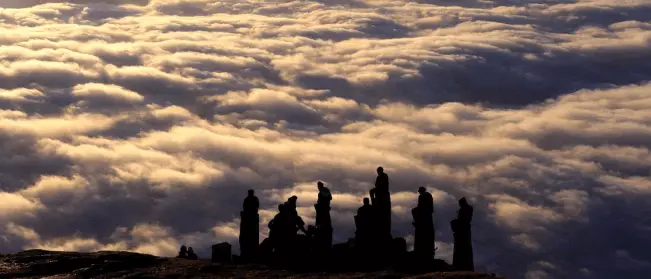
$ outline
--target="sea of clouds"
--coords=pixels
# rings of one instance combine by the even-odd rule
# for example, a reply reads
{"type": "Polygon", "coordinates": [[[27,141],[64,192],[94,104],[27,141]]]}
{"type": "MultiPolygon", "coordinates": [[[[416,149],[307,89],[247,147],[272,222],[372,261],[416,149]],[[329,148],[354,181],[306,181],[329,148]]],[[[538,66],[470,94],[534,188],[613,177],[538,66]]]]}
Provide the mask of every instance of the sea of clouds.
{"type": "Polygon", "coordinates": [[[311,0],[278,1],[138,0],[94,1],[0,0],[0,252],[7,253],[30,248],[87,251],[110,249],[174,256],[181,244],[191,245],[204,257],[209,257],[209,245],[227,240],[237,248],[239,213],[247,189],[254,188],[261,201],[262,237],[278,203],[298,194],[299,212],[308,223],[313,223],[317,180],[323,180],[334,193],[332,217],[336,242],[344,242],[354,234],[353,216],[375,179],[375,167],[382,165],[391,178],[394,234],[413,242],[410,210],[416,203],[418,186],[426,186],[435,197],[438,257],[451,260],[452,238],[448,223],[455,215],[458,198],[467,196],[475,208],[473,237],[477,269],[525,279],[572,278],[636,278],[651,273],[651,0],[311,0]]]}

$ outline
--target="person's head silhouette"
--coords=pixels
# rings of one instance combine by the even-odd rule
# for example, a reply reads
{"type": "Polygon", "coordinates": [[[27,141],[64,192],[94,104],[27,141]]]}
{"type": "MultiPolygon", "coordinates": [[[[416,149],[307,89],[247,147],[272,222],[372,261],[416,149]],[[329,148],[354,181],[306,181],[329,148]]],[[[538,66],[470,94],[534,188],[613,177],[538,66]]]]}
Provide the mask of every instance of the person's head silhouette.
{"type": "Polygon", "coordinates": [[[364,206],[365,205],[369,205],[370,203],[369,198],[364,198],[363,201],[364,206]]]}
{"type": "Polygon", "coordinates": [[[249,196],[253,196],[254,195],[254,191],[255,190],[252,189],[248,190],[248,194],[249,196]]]}
{"type": "Polygon", "coordinates": [[[381,166],[377,168],[377,173],[380,174],[384,173],[384,171],[383,166],[382,168],[381,166]]]}
{"type": "Polygon", "coordinates": [[[464,197],[462,197],[459,201],[459,205],[462,206],[467,206],[468,204],[467,199],[464,197]]]}
{"type": "Polygon", "coordinates": [[[324,186],[323,182],[319,181],[318,180],[317,186],[319,190],[321,190],[325,187],[324,186]]]}
{"type": "Polygon", "coordinates": [[[283,212],[285,208],[285,205],[283,204],[279,204],[278,206],[278,210],[279,212],[283,212]]]}

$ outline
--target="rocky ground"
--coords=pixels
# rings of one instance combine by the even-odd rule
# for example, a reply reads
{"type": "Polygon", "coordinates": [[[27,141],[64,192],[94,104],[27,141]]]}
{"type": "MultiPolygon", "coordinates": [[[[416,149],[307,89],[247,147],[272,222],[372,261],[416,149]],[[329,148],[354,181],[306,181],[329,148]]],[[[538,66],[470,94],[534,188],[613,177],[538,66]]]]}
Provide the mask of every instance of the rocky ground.
{"type": "Polygon", "coordinates": [[[228,265],[216,264],[203,260],[190,260],[170,258],[161,258],[149,255],[133,253],[108,251],[92,253],[58,252],[39,250],[29,250],[16,254],[0,256],[0,279],[11,278],[67,279],[88,278],[98,279],[109,278],[140,278],[144,279],[203,278],[292,278],[296,279],[319,278],[406,278],[423,279],[427,278],[470,279],[497,278],[490,275],[466,272],[443,272],[423,274],[403,274],[391,271],[332,273],[293,273],[288,271],[267,269],[262,266],[244,265],[228,265]]]}

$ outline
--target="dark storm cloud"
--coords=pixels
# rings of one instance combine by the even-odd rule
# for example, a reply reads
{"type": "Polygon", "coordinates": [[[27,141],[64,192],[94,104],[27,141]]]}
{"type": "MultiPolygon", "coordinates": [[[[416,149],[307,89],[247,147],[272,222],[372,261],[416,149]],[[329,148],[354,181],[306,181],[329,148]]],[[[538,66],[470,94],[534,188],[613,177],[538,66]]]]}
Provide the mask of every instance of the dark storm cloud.
{"type": "Polygon", "coordinates": [[[651,137],[650,107],[651,12],[646,1],[260,1],[154,0],[93,3],[86,1],[23,1],[6,4],[20,9],[0,9],[0,146],[1,224],[2,253],[31,248],[82,250],[118,249],[173,256],[181,244],[192,245],[205,256],[211,243],[228,240],[237,247],[238,213],[246,189],[255,188],[261,200],[262,237],[278,203],[295,194],[299,196],[299,210],[309,224],[314,221],[315,181],[324,180],[334,193],[333,220],[337,242],[353,235],[352,216],[373,183],[375,167],[383,165],[392,179],[394,233],[414,242],[409,210],[415,205],[417,187],[426,186],[435,196],[438,256],[450,260],[452,237],[447,225],[455,213],[457,199],[466,195],[476,207],[474,242],[478,269],[498,272],[514,278],[609,278],[625,275],[632,277],[649,272],[649,208],[646,201],[651,193],[649,144],[651,137]]]}
{"type": "Polygon", "coordinates": [[[67,158],[50,154],[44,154],[39,151],[34,138],[28,135],[10,133],[9,129],[1,129],[2,133],[0,136],[1,150],[3,155],[0,161],[3,171],[0,175],[0,184],[4,191],[14,192],[25,188],[37,181],[42,175],[69,175],[72,171],[69,169],[72,163],[67,158]]]}

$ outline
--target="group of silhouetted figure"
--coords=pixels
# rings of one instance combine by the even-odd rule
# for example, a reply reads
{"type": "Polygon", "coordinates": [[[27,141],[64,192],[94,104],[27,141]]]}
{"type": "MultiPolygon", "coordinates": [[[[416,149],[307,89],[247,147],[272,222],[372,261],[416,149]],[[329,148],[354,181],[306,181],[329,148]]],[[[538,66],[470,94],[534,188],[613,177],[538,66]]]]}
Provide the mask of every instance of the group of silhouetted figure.
{"type": "MultiPolygon", "coordinates": [[[[331,192],[320,180],[317,184],[318,192],[317,202],[314,206],[316,213],[315,224],[307,226],[297,211],[298,196],[292,196],[285,202],[278,205],[278,212],[268,224],[269,236],[260,243],[259,238],[259,201],[253,190],[249,190],[240,213],[241,220],[239,240],[241,253],[238,259],[242,262],[252,262],[272,264],[284,267],[321,268],[346,267],[357,269],[372,268],[380,268],[389,265],[400,268],[426,270],[438,264],[437,269],[474,271],[473,253],[471,237],[471,224],[473,213],[473,207],[469,205],[465,197],[460,199],[457,218],[450,222],[454,240],[453,260],[452,267],[440,260],[435,260],[435,231],[433,219],[434,207],[433,196],[423,187],[419,187],[418,205],[411,210],[414,229],[414,252],[407,252],[407,245],[404,238],[394,238],[391,233],[391,195],[389,189],[389,178],[382,167],[378,167],[375,187],[369,191],[369,197],[365,198],[354,219],[356,228],[354,237],[346,243],[333,245],[333,230],[330,212],[330,204],[333,198],[331,192]]],[[[231,246],[227,242],[213,245],[212,261],[231,261],[231,246]]],[[[198,258],[191,247],[182,246],[179,252],[178,258],[194,259],[198,258]]]]}
{"type": "Polygon", "coordinates": [[[187,247],[184,245],[181,246],[178,256],[176,257],[178,258],[182,258],[194,260],[197,260],[198,258],[197,253],[196,255],[192,247],[187,247]]]}
{"type": "MultiPolygon", "coordinates": [[[[393,238],[391,234],[391,197],[389,189],[389,178],[382,167],[378,167],[375,187],[369,191],[370,198],[365,198],[355,217],[355,237],[345,244],[332,245],[333,231],[330,214],[330,205],[332,198],[330,190],[319,181],[317,185],[319,192],[317,202],[314,206],[316,213],[315,225],[310,225],[305,229],[305,223],[297,211],[297,196],[292,196],[285,202],[278,205],[278,212],[269,223],[269,236],[260,243],[259,238],[259,200],[254,194],[254,190],[249,190],[241,212],[241,220],[239,241],[242,261],[249,262],[302,263],[309,256],[312,262],[344,261],[344,258],[355,261],[360,265],[384,265],[392,259],[399,261],[407,258],[406,243],[403,238],[393,238]],[[341,253],[341,249],[350,248],[352,252],[341,253]]],[[[432,216],[434,212],[433,196],[423,187],[419,187],[418,206],[412,210],[413,224],[415,229],[413,259],[422,263],[433,260],[435,252],[435,230],[432,216]]],[[[471,222],[474,208],[468,204],[466,198],[460,198],[457,218],[450,222],[454,238],[453,267],[457,270],[474,271],[474,266],[471,239],[471,222]]]]}

